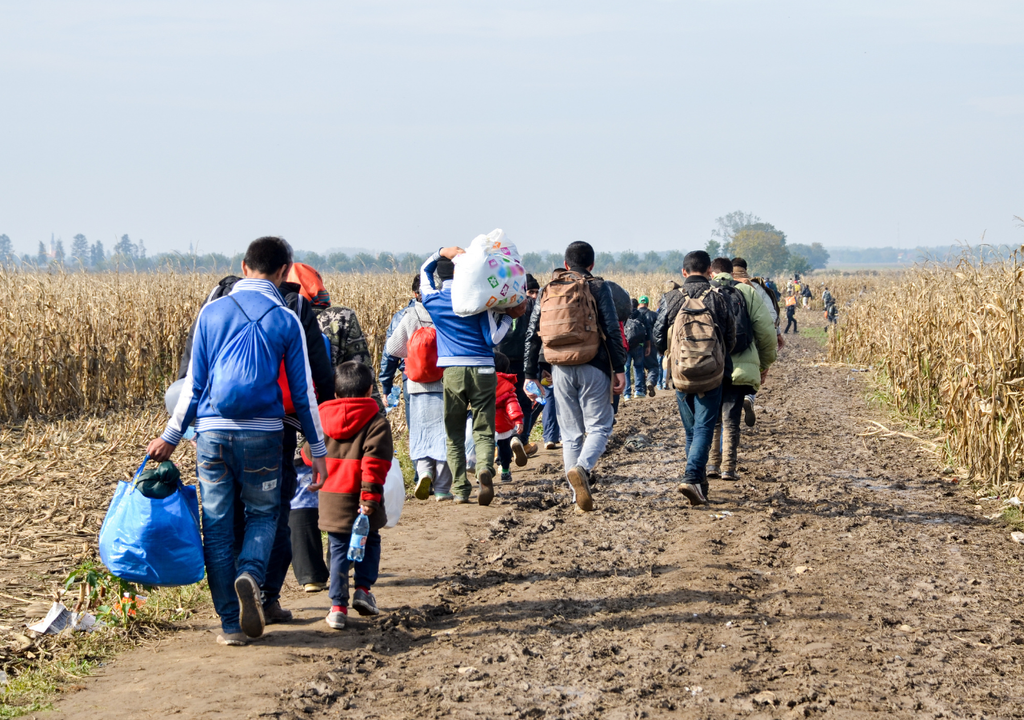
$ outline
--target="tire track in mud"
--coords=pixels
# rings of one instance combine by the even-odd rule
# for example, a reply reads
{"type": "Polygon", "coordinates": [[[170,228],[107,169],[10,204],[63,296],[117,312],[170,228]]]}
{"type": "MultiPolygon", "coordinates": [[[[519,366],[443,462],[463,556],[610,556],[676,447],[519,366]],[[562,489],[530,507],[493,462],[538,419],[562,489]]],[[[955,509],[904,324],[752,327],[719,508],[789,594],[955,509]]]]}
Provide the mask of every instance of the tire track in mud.
{"type": "Polygon", "coordinates": [[[433,587],[434,603],[401,609],[368,628],[366,648],[322,659],[316,680],[290,688],[281,695],[276,717],[537,717],[580,718],[687,717],[1020,717],[1024,685],[1019,657],[1024,634],[1019,615],[1019,550],[983,518],[965,492],[939,475],[935,459],[908,439],[863,439],[857,434],[878,412],[866,404],[861,377],[839,367],[816,367],[821,348],[811,338],[794,338],[758,399],[759,423],[743,435],[739,483],[712,481],[711,507],[692,510],[676,491],[685,438],[670,395],[623,404],[612,445],[598,468],[597,513],[577,516],[558,480],[561,464],[546,456],[511,486],[501,486],[493,508],[496,516],[433,587]],[[625,441],[641,432],[647,441],[625,441]]]}

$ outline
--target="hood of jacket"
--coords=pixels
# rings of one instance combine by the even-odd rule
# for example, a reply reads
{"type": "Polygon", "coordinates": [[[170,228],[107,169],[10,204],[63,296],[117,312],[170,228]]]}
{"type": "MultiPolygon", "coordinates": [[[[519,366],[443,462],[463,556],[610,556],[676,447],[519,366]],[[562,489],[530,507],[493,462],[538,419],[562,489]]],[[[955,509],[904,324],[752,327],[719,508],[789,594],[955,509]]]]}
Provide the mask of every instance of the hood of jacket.
{"type": "Polygon", "coordinates": [[[515,384],[517,380],[517,376],[513,374],[496,372],[497,381],[496,397],[500,398],[510,393],[516,393],[515,384]]]}
{"type": "Polygon", "coordinates": [[[376,415],[380,412],[379,407],[375,399],[371,398],[340,398],[321,404],[319,408],[322,426],[325,434],[330,437],[340,440],[347,440],[354,436],[376,415]]]}
{"type": "Polygon", "coordinates": [[[315,268],[303,263],[293,263],[287,277],[287,281],[298,286],[297,291],[313,305],[318,308],[325,308],[330,306],[331,302],[330,297],[320,274],[315,268]]]}

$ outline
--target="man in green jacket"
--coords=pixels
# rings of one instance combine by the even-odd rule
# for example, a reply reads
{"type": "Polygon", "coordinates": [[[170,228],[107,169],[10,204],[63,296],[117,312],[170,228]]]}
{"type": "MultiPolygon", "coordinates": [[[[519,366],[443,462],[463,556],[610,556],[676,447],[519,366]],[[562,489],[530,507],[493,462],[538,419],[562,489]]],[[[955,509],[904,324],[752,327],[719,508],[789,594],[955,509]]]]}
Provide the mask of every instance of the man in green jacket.
{"type": "Polygon", "coordinates": [[[713,286],[720,293],[735,299],[737,290],[743,306],[735,305],[741,316],[737,318],[737,341],[732,357],[733,373],[723,384],[721,418],[715,432],[708,464],[708,477],[720,476],[724,480],[738,481],[737,456],[740,433],[740,420],[746,396],[757,392],[768,369],[777,357],[777,342],[776,331],[770,311],[751,286],[735,281],[732,275],[732,262],[727,258],[716,258],[711,265],[713,286]],[[740,337],[743,326],[750,335],[746,342],[740,337]]]}

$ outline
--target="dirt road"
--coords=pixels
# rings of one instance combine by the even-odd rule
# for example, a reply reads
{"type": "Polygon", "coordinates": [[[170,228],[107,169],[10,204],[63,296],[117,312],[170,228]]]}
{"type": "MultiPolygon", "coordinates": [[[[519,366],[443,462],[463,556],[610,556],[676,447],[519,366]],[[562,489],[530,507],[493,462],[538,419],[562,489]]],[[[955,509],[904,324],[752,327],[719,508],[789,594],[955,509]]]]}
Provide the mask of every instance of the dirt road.
{"type": "Polygon", "coordinates": [[[710,508],[691,509],[676,490],[685,444],[672,395],[629,402],[621,410],[612,448],[601,464],[596,513],[574,515],[553,453],[534,461],[488,508],[441,506],[409,500],[400,526],[384,535],[383,576],[375,591],[385,614],[338,633],[323,625],[327,597],[291,592],[286,599],[300,620],[270,629],[266,639],[247,648],[222,648],[213,643],[213,618],[156,646],[127,653],[58,704],[60,718],[335,718],[489,717],[537,718],[1024,717],[1019,567],[1024,548],[1009,541],[1007,531],[983,517],[1000,509],[997,500],[975,505],[974,494],[953,484],[924,446],[902,437],[860,437],[870,420],[886,421],[866,401],[862,374],[820,365],[820,343],[801,335],[788,346],[759,399],[758,425],[743,436],[740,482],[712,481],[710,508]],[[642,432],[650,446],[623,441],[642,432]]]}

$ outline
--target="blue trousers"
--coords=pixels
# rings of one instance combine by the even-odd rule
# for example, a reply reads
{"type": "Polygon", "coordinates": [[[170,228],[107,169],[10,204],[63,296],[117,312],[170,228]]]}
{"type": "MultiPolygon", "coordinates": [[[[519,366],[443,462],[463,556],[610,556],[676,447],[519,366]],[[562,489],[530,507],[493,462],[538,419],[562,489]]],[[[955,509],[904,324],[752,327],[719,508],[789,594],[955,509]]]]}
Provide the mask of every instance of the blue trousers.
{"type": "Polygon", "coordinates": [[[676,392],[677,403],[686,434],[686,450],[687,458],[684,481],[697,484],[706,484],[706,469],[715,427],[718,422],[723,388],[720,386],[701,395],[676,392]]]}
{"type": "MultiPolygon", "coordinates": [[[[349,607],[349,583],[348,578],[349,568],[352,563],[347,556],[351,533],[341,533],[329,532],[330,576],[329,596],[333,605],[349,607]]],[[[381,554],[381,538],[378,530],[371,529],[368,534],[363,560],[354,564],[355,568],[354,575],[355,586],[370,589],[378,579],[381,554]]]]}

